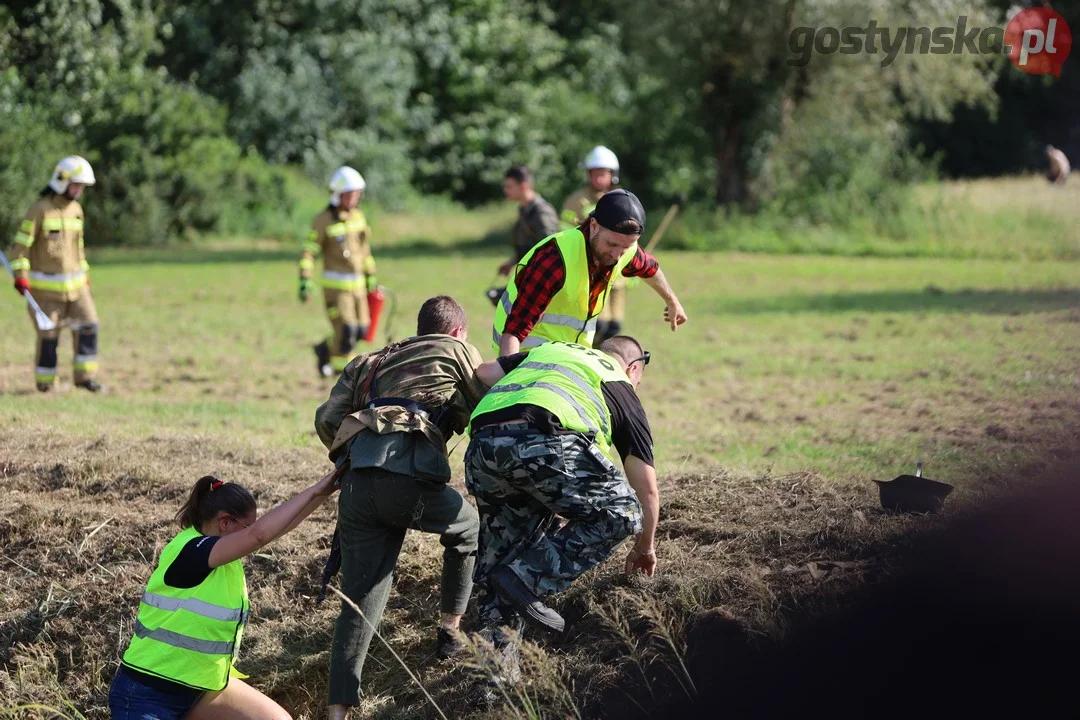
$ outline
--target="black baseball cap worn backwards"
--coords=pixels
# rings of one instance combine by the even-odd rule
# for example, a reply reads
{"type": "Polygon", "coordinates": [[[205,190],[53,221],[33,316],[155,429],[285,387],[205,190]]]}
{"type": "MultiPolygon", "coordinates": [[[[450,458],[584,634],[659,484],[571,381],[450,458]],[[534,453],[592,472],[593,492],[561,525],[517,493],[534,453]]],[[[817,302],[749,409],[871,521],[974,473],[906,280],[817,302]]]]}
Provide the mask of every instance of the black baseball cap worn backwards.
{"type": "Polygon", "coordinates": [[[601,197],[591,215],[603,228],[619,233],[618,226],[628,221],[632,221],[637,223],[639,230],[621,234],[640,235],[645,229],[646,214],[641,203],[633,193],[623,189],[618,189],[607,193],[601,197]]]}

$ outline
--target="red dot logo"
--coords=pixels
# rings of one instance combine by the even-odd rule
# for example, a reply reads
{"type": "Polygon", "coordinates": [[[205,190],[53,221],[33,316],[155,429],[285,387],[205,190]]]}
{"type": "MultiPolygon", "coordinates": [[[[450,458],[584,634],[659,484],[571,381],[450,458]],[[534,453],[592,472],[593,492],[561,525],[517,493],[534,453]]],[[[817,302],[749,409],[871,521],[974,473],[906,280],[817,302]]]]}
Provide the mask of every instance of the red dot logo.
{"type": "Polygon", "coordinates": [[[1052,74],[1056,77],[1060,77],[1061,69],[1070,52],[1072,40],[1070,29],[1062,16],[1049,8],[1040,7],[1026,9],[1016,13],[1010,21],[1005,32],[1005,44],[1011,48],[1008,56],[1016,67],[1029,74],[1052,74]]]}

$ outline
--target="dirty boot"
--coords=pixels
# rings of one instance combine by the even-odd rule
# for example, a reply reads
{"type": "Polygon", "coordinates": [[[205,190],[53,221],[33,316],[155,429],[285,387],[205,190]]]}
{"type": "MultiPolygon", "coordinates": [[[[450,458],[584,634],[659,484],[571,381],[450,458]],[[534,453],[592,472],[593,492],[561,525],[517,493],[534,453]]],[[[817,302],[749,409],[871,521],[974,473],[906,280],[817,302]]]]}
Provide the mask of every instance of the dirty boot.
{"type": "Polygon", "coordinates": [[[321,377],[328,378],[334,374],[330,362],[330,349],[327,341],[322,341],[313,347],[316,356],[317,366],[317,371],[321,377]]]}

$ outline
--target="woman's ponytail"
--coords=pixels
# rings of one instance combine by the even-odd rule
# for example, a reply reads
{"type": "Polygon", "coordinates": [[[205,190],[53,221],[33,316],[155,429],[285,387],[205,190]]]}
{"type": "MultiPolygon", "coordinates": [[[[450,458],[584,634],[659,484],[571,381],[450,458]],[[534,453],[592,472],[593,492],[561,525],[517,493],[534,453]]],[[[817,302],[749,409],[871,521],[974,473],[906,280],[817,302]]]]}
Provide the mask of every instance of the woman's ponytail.
{"type": "Polygon", "coordinates": [[[207,521],[216,517],[221,511],[237,518],[242,518],[256,511],[255,499],[247,489],[236,483],[224,483],[215,477],[208,474],[196,481],[185,503],[176,514],[176,520],[182,528],[194,527],[198,529],[207,521]]]}

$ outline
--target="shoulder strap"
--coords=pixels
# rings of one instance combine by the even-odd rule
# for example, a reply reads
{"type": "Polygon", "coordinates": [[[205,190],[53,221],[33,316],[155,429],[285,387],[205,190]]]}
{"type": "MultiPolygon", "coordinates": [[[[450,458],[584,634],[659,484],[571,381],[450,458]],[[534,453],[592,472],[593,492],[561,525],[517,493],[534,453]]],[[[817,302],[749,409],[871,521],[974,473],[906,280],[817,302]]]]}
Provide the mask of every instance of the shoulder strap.
{"type": "Polygon", "coordinates": [[[375,356],[373,360],[361,391],[362,397],[366,397],[368,403],[374,401],[378,396],[376,377],[377,372],[384,359],[390,355],[393,351],[401,345],[401,341],[387,346],[375,356]]]}

